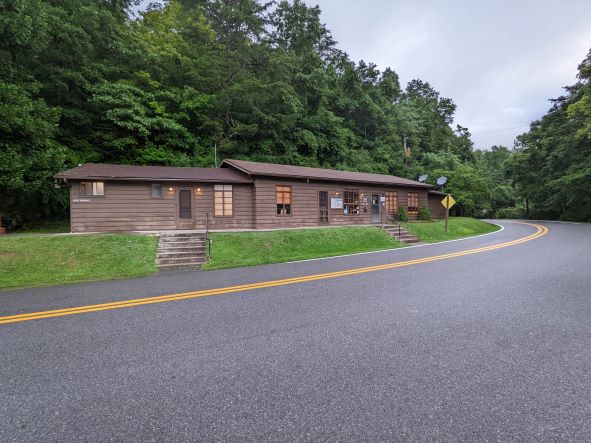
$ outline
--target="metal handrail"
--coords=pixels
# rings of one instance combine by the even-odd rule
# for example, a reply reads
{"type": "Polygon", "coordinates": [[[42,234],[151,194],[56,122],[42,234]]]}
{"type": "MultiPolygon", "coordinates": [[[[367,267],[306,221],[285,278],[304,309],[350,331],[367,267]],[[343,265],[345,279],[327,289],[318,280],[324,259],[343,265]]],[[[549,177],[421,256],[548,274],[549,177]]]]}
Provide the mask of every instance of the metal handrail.
{"type": "Polygon", "coordinates": [[[382,211],[382,225],[388,224],[392,224],[398,227],[398,237],[402,236],[401,235],[401,231],[402,227],[400,223],[396,220],[394,216],[389,214],[384,211],[382,211]],[[384,223],[384,216],[386,217],[387,221],[388,222],[384,223]]]}
{"type": "Polygon", "coordinates": [[[207,245],[207,255],[208,261],[211,257],[211,241],[209,237],[209,215],[206,211],[205,216],[205,238],[207,245]]]}

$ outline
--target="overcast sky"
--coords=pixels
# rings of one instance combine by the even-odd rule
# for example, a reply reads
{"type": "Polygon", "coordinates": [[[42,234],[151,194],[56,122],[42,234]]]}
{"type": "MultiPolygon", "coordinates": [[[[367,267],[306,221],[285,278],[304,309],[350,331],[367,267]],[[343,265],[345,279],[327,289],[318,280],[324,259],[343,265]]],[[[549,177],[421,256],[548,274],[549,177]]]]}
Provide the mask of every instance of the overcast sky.
{"type": "Polygon", "coordinates": [[[308,5],[320,5],[322,18],[343,50],[354,60],[375,62],[381,70],[389,66],[399,74],[402,85],[415,77],[428,82],[445,97],[452,98],[457,106],[455,122],[470,129],[476,147],[486,149],[497,143],[512,147],[515,136],[526,131],[530,122],[541,117],[550,107],[548,99],[560,96],[563,92],[561,88],[576,81],[577,67],[591,47],[591,0],[487,0],[410,1],[390,0],[305,0],[308,5]]]}
{"type": "Polygon", "coordinates": [[[591,0],[304,0],[309,6],[320,5],[322,18],[343,50],[355,61],[375,62],[381,70],[389,66],[399,74],[402,86],[416,77],[428,82],[445,97],[452,98],[457,106],[455,122],[470,129],[476,148],[488,149],[497,143],[512,147],[515,136],[527,131],[530,122],[543,116],[551,106],[548,100],[563,95],[562,87],[576,83],[577,67],[591,48],[591,0]]]}

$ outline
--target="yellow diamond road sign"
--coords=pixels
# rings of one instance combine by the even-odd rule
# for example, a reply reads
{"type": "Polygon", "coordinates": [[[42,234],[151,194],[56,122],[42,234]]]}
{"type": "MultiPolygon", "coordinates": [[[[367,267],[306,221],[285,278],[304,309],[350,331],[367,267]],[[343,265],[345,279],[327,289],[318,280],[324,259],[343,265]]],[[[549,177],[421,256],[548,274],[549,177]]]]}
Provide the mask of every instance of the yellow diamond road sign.
{"type": "Polygon", "coordinates": [[[447,209],[450,209],[456,202],[451,195],[447,195],[441,202],[443,206],[447,209]]]}

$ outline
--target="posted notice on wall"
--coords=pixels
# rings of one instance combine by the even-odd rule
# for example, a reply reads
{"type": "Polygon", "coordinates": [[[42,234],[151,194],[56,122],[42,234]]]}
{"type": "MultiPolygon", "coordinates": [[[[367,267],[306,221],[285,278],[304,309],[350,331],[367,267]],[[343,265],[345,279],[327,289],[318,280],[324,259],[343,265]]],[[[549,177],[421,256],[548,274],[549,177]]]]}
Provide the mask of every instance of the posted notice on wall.
{"type": "Polygon", "coordinates": [[[335,197],[331,198],[331,209],[343,209],[343,198],[338,197],[335,197]]]}

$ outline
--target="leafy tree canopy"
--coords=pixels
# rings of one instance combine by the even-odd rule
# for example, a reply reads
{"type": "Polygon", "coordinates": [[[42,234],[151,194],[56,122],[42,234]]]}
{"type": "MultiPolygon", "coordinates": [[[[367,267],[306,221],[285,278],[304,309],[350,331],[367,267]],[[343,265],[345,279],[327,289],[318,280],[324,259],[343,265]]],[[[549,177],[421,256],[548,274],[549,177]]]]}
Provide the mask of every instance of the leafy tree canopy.
{"type": "Polygon", "coordinates": [[[391,174],[412,178],[424,173],[449,176],[448,190],[458,199],[457,213],[493,216],[497,210],[526,202],[531,214],[590,219],[591,120],[590,55],[579,67],[579,82],[567,90],[567,95],[556,100],[551,111],[520,138],[516,152],[499,146],[485,152],[474,151],[468,128],[453,123],[456,105],[423,80],[413,80],[403,87],[394,68],[379,70],[373,62],[354,62],[338,48],[317,7],[308,7],[303,1],[227,0],[170,0],[152,4],[136,17],[129,13],[136,0],[13,0],[0,2],[0,215],[24,220],[67,215],[67,191],[53,188],[52,174],[86,161],[138,164],[214,166],[214,145],[219,150],[217,156],[391,174]],[[412,156],[405,156],[402,139],[406,138],[412,156]]]}

